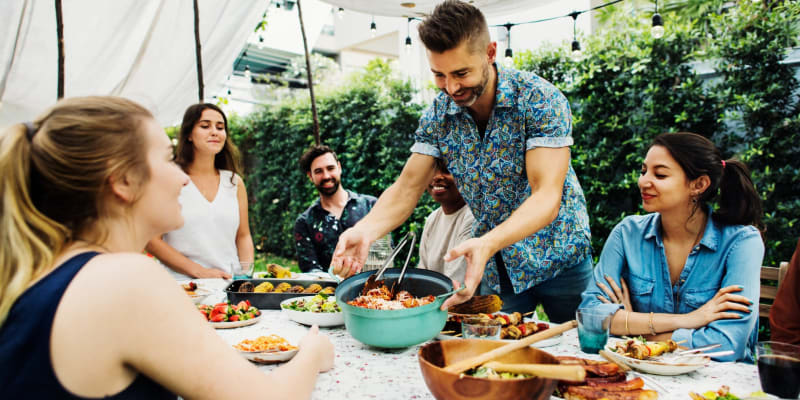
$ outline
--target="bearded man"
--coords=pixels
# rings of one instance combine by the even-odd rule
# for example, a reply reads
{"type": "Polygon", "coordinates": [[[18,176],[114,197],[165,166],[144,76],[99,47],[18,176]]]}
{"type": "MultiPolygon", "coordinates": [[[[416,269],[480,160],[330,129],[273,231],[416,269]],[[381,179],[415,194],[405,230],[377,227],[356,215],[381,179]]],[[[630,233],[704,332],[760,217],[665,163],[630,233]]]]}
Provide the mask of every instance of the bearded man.
{"type": "Polygon", "coordinates": [[[342,168],[334,151],[327,146],[319,145],[310,148],[300,157],[299,164],[319,193],[319,199],[305,211],[297,217],[294,229],[297,257],[299,268],[304,272],[327,270],[336,244],[341,233],[354,225],[370,211],[376,200],[374,196],[363,195],[344,189],[341,185],[342,168]]]}
{"type": "Polygon", "coordinates": [[[352,228],[341,235],[332,262],[334,273],[347,277],[361,270],[371,242],[403,223],[410,215],[434,174],[434,159],[442,159],[454,178],[459,191],[474,215],[473,237],[448,251],[445,262],[464,256],[467,262],[465,289],[448,299],[441,308],[467,301],[477,290],[499,293],[504,302],[504,311],[531,311],[540,303],[552,321],[560,322],[573,319],[583,291],[591,278],[592,266],[589,222],[584,195],[570,161],[572,119],[568,100],[555,86],[533,74],[496,65],[497,43],[491,41],[485,18],[478,8],[462,1],[445,0],[417,28],[435,81],[441,92],[421,117],[409,159],[397,180],[382,195],[370,213],[352,228]]]}

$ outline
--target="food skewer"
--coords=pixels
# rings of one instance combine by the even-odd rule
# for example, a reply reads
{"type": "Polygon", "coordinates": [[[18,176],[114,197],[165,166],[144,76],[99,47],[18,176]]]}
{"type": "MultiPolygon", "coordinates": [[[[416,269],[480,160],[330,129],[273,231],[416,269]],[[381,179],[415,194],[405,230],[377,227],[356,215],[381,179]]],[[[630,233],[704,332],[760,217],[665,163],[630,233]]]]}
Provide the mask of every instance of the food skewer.
{"type": "Polygon", "coordinates": [[[714,344],[706,346],[697,348],[683,350],[675,353],[675,354],[680,355],[702,352],[720,347],[722,345],[720,344],[714,344]]]}
{"type": "Polygon", "coordinates": [[[586,377],[586,371],[582,366],[574,365],[535,364],[514,364],[491,361],[483,364],[484,367],[499,371],[531,375],[548,379],[553,379],[578,382],[584,381],[586,377]]]}
{"type": "Polygon", "coordinates": [[[516,342],[510,343],[492,350],[464,360],[454,363],[443,368],[446,372],[459,373],[475,367],[484,363],[519,349],[521,349],[539,341],[552,337],[577,327],[577,322],[573,320],[552,328],[548,329],[527,337],[516,342]]]}
{"type": "Polygon", "coordinates": [[[617,365],[620,369],[621,371],[626,372],[631,371],[631,369],[627,364],[620,362],[616,361],[613,357],[609,355],[608,351],[606,350],[601,349],[599,352],[599,356],[600,355],[608,361],[612,363],[617,365]]]}

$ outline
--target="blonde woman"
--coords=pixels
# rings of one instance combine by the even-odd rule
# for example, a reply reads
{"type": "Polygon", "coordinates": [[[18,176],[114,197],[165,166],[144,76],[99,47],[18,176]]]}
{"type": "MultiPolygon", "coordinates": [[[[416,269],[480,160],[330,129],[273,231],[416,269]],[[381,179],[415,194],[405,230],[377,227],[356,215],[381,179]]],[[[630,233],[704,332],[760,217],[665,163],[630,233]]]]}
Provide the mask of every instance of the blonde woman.
{"type": "Polygon", "coordinates": [[[146,249],[174,272],[176,279],[203,278],[231,278],[231,263],[252,262],[254,258],[254,248],[248,222],[248,203],[245,185],[240,177],[241,171],[239,152],[228,133],[227,118],[221,109],[214,104],[194,104],[185,111],[179,135],[175,161],[189,177],[190,181],[182,190],[180,200],[184,222],[182,227],[150,241],[146,249]]]}
{"type": "Polygon", "coordinates": [[[32,122],[12,126],[0,135],[0,191],[3,195],[3,210],[0,217],[0,383],[5,398],[149,398],[249,398],[271,396],[278,398],[309,398],[319,372],[332,368],[333,354],[331,342],[313,327],[300,344],[300,351],[292,361],[266,375],[243,359],[215,333],[167,272],[141,253],[148,239],[177,228],[183,223],[178,196],[189,179],[172,161],[172,148],[167,136],[148,111],[131,101],[112,97],[89,97],[64,100],[32,122]]]}

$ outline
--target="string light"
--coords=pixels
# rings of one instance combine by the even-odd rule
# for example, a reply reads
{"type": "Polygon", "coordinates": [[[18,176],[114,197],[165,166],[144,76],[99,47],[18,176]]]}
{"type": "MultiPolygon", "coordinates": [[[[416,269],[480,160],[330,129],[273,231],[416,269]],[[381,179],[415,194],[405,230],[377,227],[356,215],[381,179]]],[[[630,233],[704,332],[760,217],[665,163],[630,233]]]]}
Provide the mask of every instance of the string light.
{"type": "Polygon", "coordinates": [[[377,29],[376,24],[374,20],[374,15],[372,18],[371,26],[370,24],[370,29],[372,37],[373,37],[376,35],[377,29]]]}
{"type": "Polygon", "coordinates": [[[662,38],[664,34],[663,20],[661,16],[658,12],[658,0],[655,0],[655,12],[652,18],[652,23],[651,34],[653,38],[658,39],[662,38]]]}
{"type": "Polygon", "coordinates": [[[244,69],[244,76],[248,81],[251,80],[251,71],[249,65],[246,65],[244,69]]]}
{"type": "Polygon", "coordinates": [[[412,19],[413,18],[408,18],[407,21],[407,36],[405,40],[405,48],[407,53],[410,52],[411,46],[412,46],[412,42],[410,36],[410,23],[412,19]]]}
{"type": "Polygon", "coordinates": [[[504,64],[507,66],[511,66],[513,63],[513,52],[511,46],[511,36],[510,32],[513,24],[507,23],[503,26],[505,26],[507,31],[507,47],[505,51],[504,64]]]}
{"type": "Polygon", "coordinates": [[[344,9],[341,7],[339,7],[337,13],[339,19],[342,19],[344,15],[344,9]]]}
{"type": "Polygon", "coordinates": [[[580,12],[574,11],[568,15],[573,18],[573,40],[571,44],[571,56],[574,61],[578,61],[582,58],[582,54],[580,44],[577,38],[577,18],[580,12]]]}

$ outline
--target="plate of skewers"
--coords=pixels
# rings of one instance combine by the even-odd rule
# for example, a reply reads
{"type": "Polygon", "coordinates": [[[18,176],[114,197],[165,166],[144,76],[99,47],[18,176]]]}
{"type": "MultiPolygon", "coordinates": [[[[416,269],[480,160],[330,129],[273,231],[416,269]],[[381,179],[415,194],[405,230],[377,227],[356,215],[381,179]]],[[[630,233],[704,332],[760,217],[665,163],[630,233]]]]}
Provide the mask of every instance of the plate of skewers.
{"type": "MultiPolygon", "coordinates": [[[[558,325],[548,322],[537,321],[518,312],[510,313],[496,312],[494,313],[462,314],[452,313],[448,313],[448,319],[443,331],[436,338],[440,340],[445,340],[461,338],[461,321],[468,318],[488,321],[495,320],[499,321],[502,325],[500,339],[504,341],[515,341],[558,325]]],[[[536,342],[532,346],[539,348],[558,345],[561,341],[561,334],[556,336],[536,342]]]]}
{"type": "Polygon", "coordinates": [[[606,353],[617,362],[622,363],[637,371],[650,374],[671,376],[685,374],[701,368],[709,364],[711,354],[720,356],[728,352],[718,353],[702,353],[692,350],[680,349],[677,342],[671,340],[663,341],[647,341],[640,338],[630,339],[610,339],[606,346],[606,353]]]}

